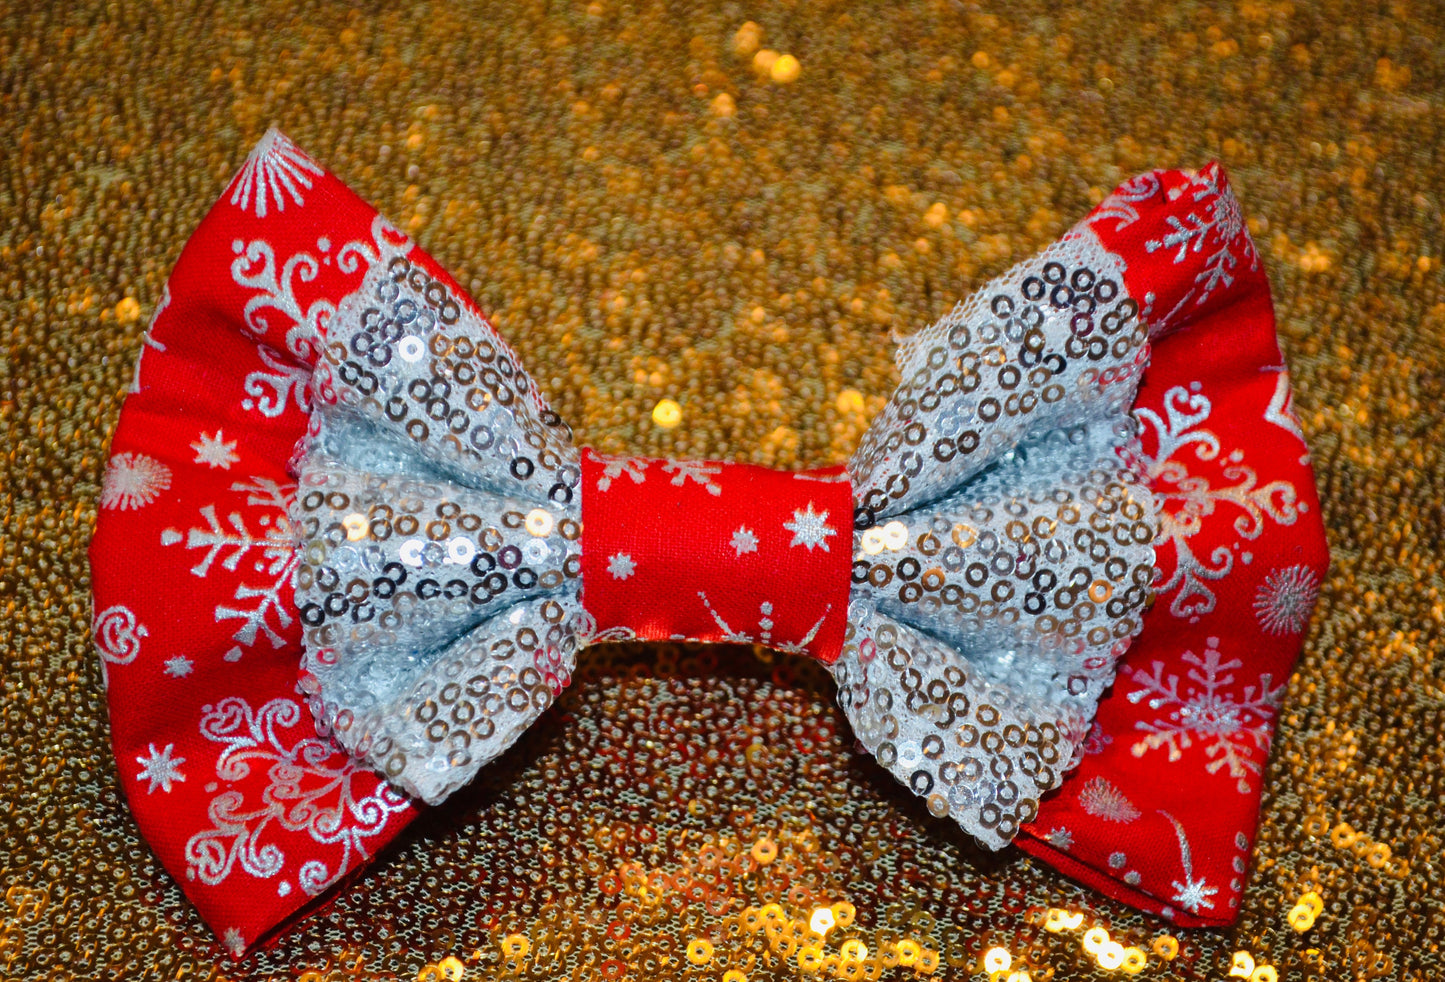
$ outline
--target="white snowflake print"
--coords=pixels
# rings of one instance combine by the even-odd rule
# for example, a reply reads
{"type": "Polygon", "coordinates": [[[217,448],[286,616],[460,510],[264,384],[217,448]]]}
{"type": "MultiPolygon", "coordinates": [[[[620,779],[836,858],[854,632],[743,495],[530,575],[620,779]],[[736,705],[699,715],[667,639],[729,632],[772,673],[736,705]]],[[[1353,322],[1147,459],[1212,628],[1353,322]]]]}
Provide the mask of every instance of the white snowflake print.
{"type": "Polygon", "coordinates": [[[1300,634],[1308,622],[1318,593],[1319,583],[1313,570],[1302,564],[1276,570],[1269,574],[1257,590],[1253,606],[1262,629],[1270,635],[1300,634]]]}
{"type": "Polygon", "coordinates": [[[171,487],[172,473],[164,464],[144,454],[123,452],[115,455],[108,462],[102,485],[100,504],[102,508],[123,510],[138,509],[153,502],[161,492],[171,487]]]}
{"type": "Polygon", "coordinates": [[[1166,217],[1171,230],[1160,239],[1146,241],[1145,248],[1150,253],[1163,249],[1175,249],[1174,264],[1182,263],[1190,252],[1204,256],[1204,269],[1195,277],[1195,284],[1180,300],[1174,309],[1157,320],[1161,330],[1166,329],[1190,299],[1196,305],[1203,304],[1217,288],[1232,285],[1234,272],[1241,262],[1248,262],[1250,270],[1258,267],[1258,254],[1246,230],[1241,210],[1232,191],[1222,191],[1219,185],[1217,168],[1208,168],[1194,176],[1183,193],[1193,192],[1194,201],[1204,207],[1189,212],[1182,219],[1173,215],[1166,217]]]}
{"type": "Polygon", "coordinates": [[[811,552],[814,547],[819,547],[825,552],[830,550],[826,539],[837,534],[835,530],[826,523],[828,511],[815,512],[811,501],[804,509],[795,510],[791,521],[783,523],[783,527],[794,534],[790,547],[804,546],[811,552]]]}
{"type": "Polygon", "coordinates": [[[611,556],[608,561],[608,571],[614,579],[625,580],[635,573],[636,565],[630,554],[620,552],[611,556]]]}
{"type": "Polygon", "coordinates": [[[92,626],[93,639],[102,660],[101,664],[104,682],[108,685],[108,664],[123,665],[132,663],[140,651],[142,638],[148,635],[148,629],[139,622],[134,613],[125,605],[115,605],[95,614],[92,626]]]}
{"type": "Polygon", "coordinates": [[[757,551],[758,540],[754,532],[745,526],[741,526],[732,533],[731,544],[739,558],[746,553],[757,551]]]}
{"type": "Polygon", "coordinates": [[[179,770],[179,765],[185,763],[185,757],[171,757],[175,745],[167,744],[163,750],[157,751],[155,744],[151,742],[147,755],[136,756],[136,762],[142,765],[141,771],[135,775],[135,781],[149,781],[147,793],[153,793],[158,787],[167,794],[171,791],[173,783],[180,783],[186,780],[179,770]]]}
{"type": "Polygon", "coordinates": [[[223,944],[232,955],[239,957],[245,952],[246,944],[244,937],[239,929],[233,926],[226,929],[221,938],[223,944]]]}
{"type": "Polygon", "coordinates": [[[1078,795],[1078,800],[1084,811],[1093,816],[1109,822],[1128,824],[1138,819],[1141,813],[1117,787],[1101,776],[1095,776],[1085,783],[1078,795]]]}
{"type": "Polygon", "coordinates": [[[238,441],[224,441],[222,430],[218,430],[211,436],[202,431],[198,440],[189,445],[196,451],[195,463],[202,463],[213,469],[219,468],[227,470],[241,459],[234,452],[238,441]]]}
{"type": "Polygon", "coordinates": [[[285,136],[273,128],[267,132],[251,153],[234,183],[230,203],[244,210],[251,210],[259,218],[265,218],[272,201],[277,212],[284,211],[287,197],[297,206],[304,206],[303,189],[309,190],[313,183],[311,177],[323,174],[322,169],[285,136]]]}
{"type": "Polygon", "coordinates": [[[690,480],[702,485],[709,494],[716,496],[721,495],[721,487],[711,479],[722,471],[721,465],[689,460],[666,461],[663,467],[664,473],[673,474],[671,485],[680,487],[690,480]]]}
{"type": "Polygon", "coordinates": [[[1131,703],[1145,702],[1152,709],[1169,711],[1152,722],[1137,722],[1136,728],[1148,734],[1130,748],[1134,756],[1141,757],[1153,749],[1167,748],[1167,760],[1175,762],[1196,738],[1202,742],[1210,759],[1205,771],[1212,774],[1225,770],[1235,781],[1240,794],[1251,792],[1253,776],[1260,775],[1271,742],[1271,725],[1286,685],[1271,686],[1272,678],[1268,673],[1259,676],[1256,684],[1234,690],[1234,671],[1244,667],[1241,659],[1224,660],[1218,650],[1219,638],[1207,638],[1204,657],[1185,651],[1182,660],[1192,666],[1183,680],[1176,674],[1165,675],[1163,662],[1155,661],[1151,673],[1135,667],[1128,672],[1139,688],[1126,694],[1131,703]]]}
{"type": "Polygon", "coordinates": [[[598,490],[607,491],[614,480],[624,475],[630,478],[635,485],[644,483],[647,466],[651,461],[645,458],[627,457],[606,457],[602,475],[597,482],[598,490]]]}
{"type": "Polygon", "coordinates": [[[1163,400],[1164,418],[1144,407],[1133,411],[1143,431],[1153,429],[1158,445],[1153,455],[1143,457],[1156,504],[1159,532],[1155,548],[1172,543],[1176,561],[1175,570],[1166,577],[1160,568],[1157,590],[1160,597],[1178,590],[1168,608],[1173,616],[1193,622],[1215,609],[1216,597],[1208,583],[1222,579],[1234,569],[1237,557],[1249,563],[1251,554],[1240,551],[1245,541],[1257,539],[1265,529],[1267,519],[1281,525],[1292,525],[1306,509],[1291,482],[1278,480],[1261,485],[1255,470],[1245,464],[1243,451],[1237,449],[1226,455],[1219,470],[1229,484],[1213,488],[1208,477],[1190,472],[1184,449],[1192,448],[1194,461],[1208,464],[1217,460],[1222,452],[1219,436],[1201,426],[1212,413],[1212,403],[1202,392],[1200,382],[1168,389],[1163,400]],[[1231,545],[1219,544],[1204,558],[1196,556],[1189,541],[1220,508],[1239,512],[1230,525],[1238,540],[1231,545]]]}
{"type": "Polygon", "coordinates": [[[214,765],[220,789],[210,801],[206,814],[213,826],[193,835],[186,843],[187,876],[209,885],[221,884],[238,866],[250,876],[265,879],[280,874],[287,856],[273,840],[277,833],[306,833],[315,844],[295,880],[308,896],[318,895],[350,868],[354,851],[366,857],[367,839],[385,830],[392,814],[406,809],[409,802],[384,782],[375,782],[361,764],[314,734],[309,716],[296,700],[275,698],[255,710],[241,697],[227,697],[208,707],[200,723],[200,736],[224,746],[214,765]],[[357,777],[376,788],[371,794],[358,798],[352,786],[357,777]],[[286,731],[298,730],[295,741],[288,743],[286,731]],[[328,849],[335,863],[322,861],[328,849]],[[265,785],[257,787],[256,776],[264,776],[265,785]]]}
{"type": "Polygon", "coordinates": [[[1203,877],[1197,878],[1193,875],[1191,850],[1187,835],[1181,823],[1170,814],[1161,810],[1158,813],[1169,820],[1174,827],[1180,848],[1183,879],[1172,881],[1171,886],[1176,892],[1172,900],[1191,914],[1198,914],[1202,909],[1214,909],[1213,896],[1218,893],[1218,888],[1210,886],[1203,877]]]}
{"type": "Polygon", "coordinates": [[[776,625],[773,619],[774,607],[772,602],[765,601],[760,604],[756,634],[749,634],[732,628],[713,606],[705,592],[699,591],[698,596],[723,635],[722,640],[729,643],[760,644],[788,654],[805,654],[826,620],[832,605],[825,606],[823,613],[799,641],[791,642],[777,641],[772,636],[772,630],[776,625]]]}
{"type": "Polygon", "coordinates": [[[1073,834],[1068,828],[1059,826],[1052,829],[1046,834],[1046,840],[1052,847],[1062,851],[1069,851],[1073,845],[1073,834]]]}
{"type": "Polygon", "coordinates": [[[174,678],[183,678],[191,674],[193,667],[192,660],[182,655],[178,655],[167,660],[164,664],[164,674],[174,678]]]}
{"type": "MultiPolygon", "coordinates": [[[[281,647],[285,640],[281,632],[294,620],[280,594],[289,584],[298,560],[288,511],[293,490],[266,478],[253,478],[251,482],[233,484],[230,490],[247,493],[246,504],[252,507],[257,527],[253,532],[240,511],[229,512],[224,525],[217,515],[215,505],[206,505],[199,510],[206,527],[192,527],[185,535],[171,527],[160,533],[163,546],[182,544],[189,549],[206,548],[206,554],[190,572],[205,578],[219,558],[221,567],[238,575],[233,597],[237,606],[218,605],[214,610],[217,620],[239,619],[242,623],[233,638],[249,649],[262,633],[275,649],[281,647]],[[258,578],[249,583],[242,580],[244,562],[258,578]]],[[[236,661],[242,653],[238,647],[226,656],[227,661],[236,661]]]]}

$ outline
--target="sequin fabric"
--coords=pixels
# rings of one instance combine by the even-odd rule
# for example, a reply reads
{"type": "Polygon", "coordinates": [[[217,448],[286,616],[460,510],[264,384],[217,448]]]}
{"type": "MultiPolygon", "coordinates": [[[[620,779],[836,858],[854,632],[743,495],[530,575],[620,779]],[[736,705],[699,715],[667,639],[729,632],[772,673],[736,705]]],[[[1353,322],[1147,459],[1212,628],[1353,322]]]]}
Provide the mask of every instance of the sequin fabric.
{"type": "MultiPolygon", "coordinates": [[[[950,816],[990,849],[1005,846],[1079,757],[1098,700],[1135,633],[1152,583],[1156,508],[1142,477],[1130,408],[1147,355],[1147,329],[1121,283],[1122,264],[1083,226],[997,279],[899,350],[902,384],[870,428],[849,465],[858,516],[846,643],[831,667],[860,743],[940,817],[950,816]]],[[[322,730],[410,794],[437,804],[505,750],[563,688],[596,632],[581,593],[581,499],[618,479],[645,480],[648,462],[620,460],[587,488],[568,431],[496,331],[444,282],[397,249],[374,259],[370,272],[329,321],[315,382],[317,407],[290,518],[300,550],[295,599],[306,628],[302,686],[322,730]]],[[[629,523],[665,521],[657,514],[632,514],[629,523]]]]}
{"type": "MultiPolygon", "coordinates": [[[[1197,4],[787,7],[458,4],[415,9],[223,2],[202,8],[121,1],[110,4],[11,4],[0,16],[0,334],[4,335],[0,427],[4,456],[0,729],[0,964],[15,979],[379,979],[523,977],[795,979],[816,909],[833,916],[822,957],[861,952],[882,978],[908,978],[936,952],[935,978],[985,978],[984,963],[1061,980],[1121,977],[1128,948],[1145,954],[1144,978],[1227,979],[1239,950],[1285,979],[1431,979],[1441,976],[1442,713],[1440,508],[1445,301],[1436,148],[1442,140],[1440,12],[1412,4],[1197,4]],[[276,947],[234,964],[141,839],[118,789],[91,629],[85,548],[101,494],[108,439],[168,269],[246,147],[280,123],[440,258],[494,318],[581,441],[611,453],[744,458],[782,468],[844,462],[898,381],[888,335],[941,318],[954,300],[1053,239],[1119,180],[1143,169],[1221,157],[1239,186],[1274,287],[1300,422],[1314,451],[1335,562],[1281,717],[1241,922],[1231,931],[1179,931],[1073,883],[1018,852],[988,856],[858,753],[820,666],[736,648],[598,646],[585,653],[547,728],[533,727],[444,815],[433,815],[276,947]],[[753,68],[760,51],[792,53],[801,72],[787,84],[753,68]],[[682,407],[672,429],[652,422],[660,399],[682,407]],[[1099,965],[1108,939],[1123,943],[1117,969],[1099,965]]],[[[134,650],[135,628],[119,613],[95,623],[117,659],[134,650]]],[[[153,479],[108,486],[164,495],[153,479]]]]}

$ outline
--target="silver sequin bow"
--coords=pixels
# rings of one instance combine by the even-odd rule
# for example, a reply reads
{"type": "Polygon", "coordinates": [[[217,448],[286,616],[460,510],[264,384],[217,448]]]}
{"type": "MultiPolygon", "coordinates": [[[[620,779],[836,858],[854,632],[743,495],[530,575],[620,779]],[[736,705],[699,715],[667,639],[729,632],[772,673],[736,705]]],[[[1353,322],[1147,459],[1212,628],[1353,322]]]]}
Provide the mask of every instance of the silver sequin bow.
{"type": "MultiPolygon", "coordinates": [[[[831,669],[856,736],[895,777],[992,849],[1006,844],[1078,758],[1098,700],[1140,624],[1153,576],[1154,504],[1136,463],[1131,405],[1147,355],[1147,334],[1116,259],[1080,228],[992,282],[936,324],[904,340],[896,358],[902,381],[848,463],[857,509],[847,642],[831,669]]],[[[332,318],[314,382],[318,402],[292,514],[302,550],[295,582],[305,641],[302,683],[320,728],[415,797],[438,803],[511,745],[567,684],[579,648],[599,639],[581,601],[580,452],[495,329],[399,247],[382,255],[332,318]]]]}

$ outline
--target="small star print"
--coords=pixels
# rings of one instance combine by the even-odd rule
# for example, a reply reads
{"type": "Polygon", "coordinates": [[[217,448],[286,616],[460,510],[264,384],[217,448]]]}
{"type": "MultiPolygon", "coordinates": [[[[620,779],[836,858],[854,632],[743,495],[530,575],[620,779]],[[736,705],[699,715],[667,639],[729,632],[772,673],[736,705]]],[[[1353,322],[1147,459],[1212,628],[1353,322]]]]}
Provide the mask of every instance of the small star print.
{"type": "Polygon", "coordinates": [[[635,571],[636,567],[632,557],[626,553],[616,553],[609,558],[608,565],[608,571],[615,579],[624,580],[631,576],[635,571]]]}
{"type": "Polygon", "coordinates": [[[731,544],[739,557],[746,553],[757,551],[758,540],[754,532],[742,525],[732,534],[731,544]]]}
{"type": "Polygon", "coordinates": [[[196,452],[195,463],[205,463],[210,468],[219,468],[227,470],[240,459],[234,452],[238,441],[224,441],[222,431],[218,430],[213,436],[200,432],[199,440],[190,445],[196,452]]]}
{"type": "Polygon", "coordinates": [[[192,672],[193,662],[188,658],[182,655],[178,655],[165,661],[164,673],[172,677],[179,678],[187,676],[192,672]]]}
{"type": "Polygon", "coordinates": [[[159,752],[152,742],[148,749],[148,754],[135,757],[136,762],[142,765],[142,769],[135,777],[135,781],[149,781],[148,794],[153,793],[159,786],[163,792],[169,793],[173,783],[185,781],[185,777],[179,771],[179,765],[186,761],[183,757],[171,757],[175,746],[169,743],[159,752]]]}
{"type": "Polygon", "coordinates": [[[784,528],[794,533],[794,537],[790,544],[791,547],[804,546],[811,552],[815,546],[821,547],[824,552],[830,551],[826,539],[838,533],[825,522],[829,514],[826,510],[820,513],[814,511],[810,501],[805,509],[794,510],[792,521],[784,523],[784,528]]]}

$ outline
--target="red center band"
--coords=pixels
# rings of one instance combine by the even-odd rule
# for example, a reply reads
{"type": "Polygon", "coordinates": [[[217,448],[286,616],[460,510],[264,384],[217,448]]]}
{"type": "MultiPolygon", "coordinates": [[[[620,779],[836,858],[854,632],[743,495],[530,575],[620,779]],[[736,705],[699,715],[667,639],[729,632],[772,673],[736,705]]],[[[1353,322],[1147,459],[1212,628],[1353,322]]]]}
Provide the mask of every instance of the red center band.
{"type": "Polygon", "coordinates": [[[793,473],[745,464],[610,457],[582,450],[582,602],[601,630],[628,629],[639,639],[753,643],[806,654],[828,665],[838,659],[845,638],[853,542],[852,488],[842,467],[793,473]]]}

